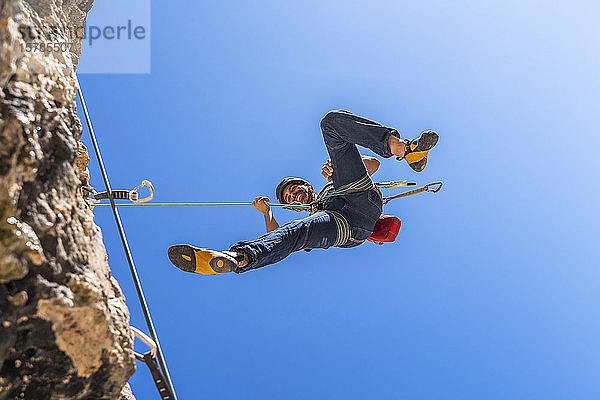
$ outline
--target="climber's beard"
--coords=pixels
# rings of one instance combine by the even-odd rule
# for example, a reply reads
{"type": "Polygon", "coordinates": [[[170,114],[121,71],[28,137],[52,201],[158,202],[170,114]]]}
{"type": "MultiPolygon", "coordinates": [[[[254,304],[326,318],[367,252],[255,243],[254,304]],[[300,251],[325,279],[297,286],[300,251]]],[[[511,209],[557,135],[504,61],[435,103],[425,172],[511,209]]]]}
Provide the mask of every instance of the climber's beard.
{"type": "Polygon", "coordinates": [[[292,202],[298,202],[302,204],[308,204],[312,202],[316,197],[314,192],[311,186],[307,184],[303,184],[301,185],[297,185],[292,189],[291,194],[292,198],[292,202]]]}

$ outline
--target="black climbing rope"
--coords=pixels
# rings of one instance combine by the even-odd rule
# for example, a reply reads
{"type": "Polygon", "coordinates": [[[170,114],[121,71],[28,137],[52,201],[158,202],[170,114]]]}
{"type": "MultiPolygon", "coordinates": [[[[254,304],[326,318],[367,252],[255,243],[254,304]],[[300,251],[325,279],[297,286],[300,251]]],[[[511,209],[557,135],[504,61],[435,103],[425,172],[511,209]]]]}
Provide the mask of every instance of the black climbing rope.
{"type": "Polygon", "coordinates": [[[156,345],[156,357],[162,373],[168,387],[173,395],[173,400],[177,399],[174,389],[164,358],[150,314],[135,265],[129,248],[124,229],[113,198],[107,173],[103,163],[98,144],[93,129],[89,115],[81,89],[77,76],[76,75],[77,93],[81,105],[96,157],[99,165],[106,190],[108,200],[109,200],[115,221],[133,280],[137,294],[149,332],[151,338],[156,345]]]}

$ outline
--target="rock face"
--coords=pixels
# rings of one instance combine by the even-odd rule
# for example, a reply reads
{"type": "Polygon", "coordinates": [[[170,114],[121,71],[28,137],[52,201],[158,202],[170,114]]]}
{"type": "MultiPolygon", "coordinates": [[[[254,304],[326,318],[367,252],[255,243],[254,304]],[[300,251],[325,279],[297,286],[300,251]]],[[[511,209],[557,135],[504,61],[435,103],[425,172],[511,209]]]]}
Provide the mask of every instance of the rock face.
{"type": "Polygon", "coordinates": [[[120,288],[110,273],[100,231],[81,194],[80,187],[88,182],[87,152],[79,140],[83,129],[76,113],[74,72],[80,52],[80,38],[75,37],[73,27],[83,25],[92,0],[0,0],[0,179],[0,399],[118,399],[134,370],[133,339],[129,326],[129,314],[120,288]],[[49,46],[59,43],[76,43],[70,49],[46,51],[27,51],[27,42],[43,43],[49,46]]]}

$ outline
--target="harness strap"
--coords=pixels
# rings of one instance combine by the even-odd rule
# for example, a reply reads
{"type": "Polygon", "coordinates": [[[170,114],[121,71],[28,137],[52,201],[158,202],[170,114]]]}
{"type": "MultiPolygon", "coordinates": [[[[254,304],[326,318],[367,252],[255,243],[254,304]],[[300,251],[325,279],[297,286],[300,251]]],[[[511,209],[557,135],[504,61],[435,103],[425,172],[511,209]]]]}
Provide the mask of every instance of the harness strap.
{"type": "MultiPolygon", "coordinates": [[[[348,184],[342,186],[327,193],[327,197],[337,196],[341,196],[346,194],[357,193],[369,190],[376,188],[376,186],[373,182],[368,174],[366,174],[361,178],[355,181],[348,184]]],[[[296,209],[308,210],[312,214],[319,210],[319,205],[324,206],[323,198],[313,202],[304,206],[305,208],[298,207],[296,204],[296,209]]],[[[320,208],[323,210],[325,208],[320,208]]]]}
{"type": "Polygon", "coordinates": [[[356,181],[350,183],[342,186],[337,189],[335,189],[328,194],[328,196],[338,196],[347,194],[360,192],[368,190],[375,188],[375,186],[369,175],[366,175],[356,181]]]}
{"type": "Polygon", "coordinates": [[[351,234],[350,226],[348,222],[344,216],[340,212],[329,210],[325,210],[334,220],[337,226],[337,237],[335,242],[332,246],[338,246],[342,245],[346,243],[350,240],[351,234]]]}

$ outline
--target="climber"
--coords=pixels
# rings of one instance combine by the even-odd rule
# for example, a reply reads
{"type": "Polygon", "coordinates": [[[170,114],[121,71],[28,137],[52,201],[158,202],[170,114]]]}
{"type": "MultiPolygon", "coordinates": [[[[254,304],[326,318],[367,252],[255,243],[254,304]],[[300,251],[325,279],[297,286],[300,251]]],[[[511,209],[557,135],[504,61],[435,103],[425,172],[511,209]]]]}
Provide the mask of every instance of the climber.
{"type": "Polygon", "coordinates": [[[357,145],[368,148],[385,159],[395,155],[398,160],[406,160],[410,167],[420,173],[426,166],[428,153],[438,142],[438,134],[432,131],[424,131],[419,138],[410,140],[400,138],[398,131],[345,111],[331,111],[325,115],[320,124],[326,147],[330,158],[322,167],[322,175],[330,181],[316,196],[312,186],[303,178],[291,177],[283,179],[276,188],[276,196],[280,203],[288,204],[297,203],[314,205],[318,211],[307,217],[279,226],[273,217],[266,197],[260,196],[255,198],[253,206],[264,214],[268,233],[252,241],[241,241],[233,245],[229,251],[217,251],[199,248],[189,245],[174,245],[169,248],[168,255],[173,264],[184,271],[205,274],[232,272],[240,273],[280,261],[295,251],[334,247],[349,248],[362,244],[371,234],[376,223],[382,212],[382,196],[369,177],[379,168],[379,161],[372,157],[360,156],[357,145]]]}

